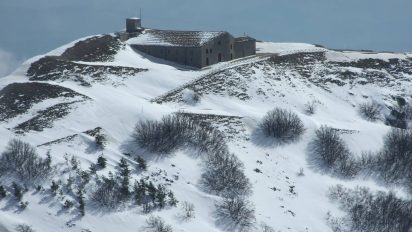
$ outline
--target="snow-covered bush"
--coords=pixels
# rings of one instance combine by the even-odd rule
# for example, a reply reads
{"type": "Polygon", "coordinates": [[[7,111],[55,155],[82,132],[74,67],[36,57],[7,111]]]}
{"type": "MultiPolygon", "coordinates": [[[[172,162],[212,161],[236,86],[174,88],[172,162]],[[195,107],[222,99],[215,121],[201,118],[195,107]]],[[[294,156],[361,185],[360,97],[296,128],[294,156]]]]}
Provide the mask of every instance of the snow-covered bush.
{"type": "Polygon", "coordinates": [[[107,143],[107,139],[105,135],[103,134],[97,134],[95,137],[95,141],[96,145],[98,148],[99,149],[104,149],[104,147],[105,147],[107,143]]]}
{"type": "Polygon", "coordinates": [[[182,98],[185,103],[188,104],[193,105],[199,102],[200,100],[200,96],[196,91],[189,89],[185,89],[182,94],[182,98]]]}
{"type": "Polygon", "coordinates": [[[0,156],[0,174],[15,174],[19,177],[24,181],[29,182],[37,180],[46,178],[50,172],[50,165],[48,160],[40,158],[36,152],[35,148],[30,145],[30,144],[17,139],[10,140],[6,149],[0,156]]]}
{"type": "Polygon", "coordinates": [[[216,204],[216,215],[218,219],[218,223],[223,224],[229,228],[226,229],[237,231],[250,231],[254,225],[256,219],[254,214],[255,212],[254,207],[252,203],[243,198],[235,197],[237,198],[225,198],[220,202],[216,204]]]}
{"type": "Polygon", "coordinates": [[[343,222],[346,222],[341,226],[345,226],[339,231],[352,231],[356,232],[365,231],[377,232],[384,231],[410,231],[412,228],[412,202],[404,199],[397,198],[394,193],[378,192],[374,194],[368,188],[362,187],[358,187],[353,190],[345,188],[339,185],[330,189],[329,197],[333,200],[339,202],[342,209],[348,213],[344,218],[343,222]]]}
{"type": "Polygon", "coordinates": [[[265,223],[263,222],[261,222],[260,225],[260,231],[263,232],[276,232],[275,229],[274,229],[265,223]]]}
{"type": "Polygon", "coordinates": [[[359,169],[359,165],[354,159],[353,155],[349,151],[344,142],[340,137],[338,133],[335,129],[329,127],[323,126],[315,132],[315,137],[309,146],[310,158],[314,165],[315,165],[323,171],[343,177],[353,177],[358,173],[359,169]]]}
{"type": "Polygon", "coordinates": [[[26,224],[20,224],[16,226],[16,231],[19,232],[34,232],[34,228],[33,230],[32,227],[26,224]]]}
{"type": "Polygon", "coordinates": [[[313,115],[315,113],[316,109],[316,107],[317,101],[309,101],[311,102],[307,102],[304,106],[304,109],[305,113],[309,115],[313,115]]]}
{"type": "Polygon", "coordinates": [[[213,155],[209,155],[206,161],[206,167],[204,172],[201,176],[201,183],[207,191],[215,193],[227,197],[236,197],[248,195],[251,193],[251,186],[248,179],[244,173],[244,167],[241,161],[234,155],[230,153],[224,152],[220,152],[213,155]]]}
{"type": "Polygon", "coordinates": [[[363,103],[359,105],[359,112],[362,117],[367,120],[372,121],[376,121],[380,117],[382,109],[381,106],[373,102],[369,102],[367,103],[363,103]]]}
{"type": "Polygon", "coordinates": [[[195,217],[195,208],[194,204],[186,201],[185,200],[182,204],[182,211],[183,209],[182,217],[186,220],[188,220],[195,217]]]}
{"type": "Polygon", "coordinates": [[[384,145],[382,150],[376,154],[369,156],[368,162],[371,163],[369,166],[374,171],[378,173],[379,179],[382,179],[389,183],[398,183],[405,184],[412,191],[412,184],[410,180],[412,176],[412,130],[393,129],[384,137],[384,145]]]}
{"type": "Polygon", "coordinates": [[[160,122],[156,121],[151,121],[139,122],[135,128],[133,136],[136,142],[141,146],[152,152],[165,153],[169,153],[179,148],[186,146],[191,146],[202,152],[209,152],[216,150],[226,149],[224,138],[220,133],[193,120],[180,114],[173,114],[175,115],[164,116],[160,122]]]}
{"type": "Polygon", "coordinates": [[[115,208],[119,206],[123,201],[124,200],[120,191],[120,184],[116,181],[112,175],[109,177],[103,177],[96,182],[97,186],[97,188],[92,194],[92,199],[99,205],[103,207],[111,208],[115,208]]]}
{"type": "Polygon", "coordinates": [[[172,232],[173,230],[171,226],[167,224],[166,223],[161,217],[151,215],[146,221],[146,230],[152,232],[172,232]]]}
{"type": "Polygon", "coordinates": [[[305,129],[303,124],[299,117],[294,113],[290,111],[279,108],[277,108],[268,112],[265,116],[261,122],[259,126],[260,128],[266,136],[274,138],[280,142],[289,142],[298,139],[303,133],[305,129]]]}

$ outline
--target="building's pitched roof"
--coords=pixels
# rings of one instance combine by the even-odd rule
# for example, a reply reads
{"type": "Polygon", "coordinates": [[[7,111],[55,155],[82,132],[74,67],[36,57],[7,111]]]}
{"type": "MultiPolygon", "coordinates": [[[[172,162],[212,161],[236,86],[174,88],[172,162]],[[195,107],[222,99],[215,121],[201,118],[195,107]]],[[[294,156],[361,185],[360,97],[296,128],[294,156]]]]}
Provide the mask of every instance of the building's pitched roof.
{"type": "Polygon", "coordinates": [[[189,31],[182,31],[162,30],[146,29],[140,34],[134,38],[129,39],[128,44],[145,45],[171,46],[189,47],[199,47],[219,36],[228,33],[223,31],[215,32],[189,31]]]}

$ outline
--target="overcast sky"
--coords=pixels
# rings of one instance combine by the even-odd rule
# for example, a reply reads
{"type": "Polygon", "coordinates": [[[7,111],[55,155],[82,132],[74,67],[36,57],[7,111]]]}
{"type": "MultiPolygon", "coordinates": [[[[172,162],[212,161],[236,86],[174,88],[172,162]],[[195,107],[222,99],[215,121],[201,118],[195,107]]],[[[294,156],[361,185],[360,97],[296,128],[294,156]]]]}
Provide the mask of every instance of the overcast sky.
{"type": "Polygon", "coordinates": [[[43,53],[83,36],[117,31],[124,28],[124,18],[131,16],[136,16],[142,7],[143,26],[164,29],[199,30],[226,30],[235,35],[247,34],[262,40],[278,42],[302,42],[319,44],[333,48],[366,49],[385,51],[412,51],[412,0],[0,0],[0,64],[0,75],[7,73],[24,59],[43,53]]]}

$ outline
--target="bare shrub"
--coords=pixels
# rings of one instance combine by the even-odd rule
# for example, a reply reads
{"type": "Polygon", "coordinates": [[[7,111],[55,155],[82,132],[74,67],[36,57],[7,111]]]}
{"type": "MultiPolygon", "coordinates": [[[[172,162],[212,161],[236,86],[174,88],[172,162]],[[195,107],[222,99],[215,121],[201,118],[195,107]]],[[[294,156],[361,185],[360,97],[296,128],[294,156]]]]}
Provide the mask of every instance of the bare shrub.
{"type": "Polygon", "coordinates": [[[375,155],[370,158],[368,162],[374,164],[370,166],[374,169],[372,170],[378,173],[379,179],[383,179],[389,183],[403,184],[411,190],[412,190],[412,183],[409,181],[412,177],[412,130],[393,129],[384,137],[384,145],[382,150],[375,155]]]}
{"type": "Polygon", "coordinates": [[[340,137],[337,131],[329,127],[323,126],[316,131],[314,140],[310,143],[309,147],[310,153],[310,159],[323,171],[343,177],[353,177],[358,173],[359,169],[358,165],[355,161],[352,155],[349,151],[344,142],[340,137]]]}
{"type": "Polygon", "coordinates": [[[139,122],[136,126],[133,136],[136,142],[141,146],[152,152],[167,153],[173,152],[175,150],[184,146],[192,146],[202,152],[210,152],[216,150],[227,149],[225,144],[223,135],[209,127],[206,127],[184,115],[178,114],[163,117],[160,122],[152,121],[139,122]]]}
{"type": "Polygon", "coordinates": [[[210,192],[216,193],[223,196],[230,197],[249,195],[251,192],[251,186],[248,179],[244,173],[244,166],[235,155],[225,152],[221,152],[213,155],[209,155],[206,161],[206,167],[204,172],[201,176],[201,184],[210,192]]]}
{"type": "Polygon", "coordinates": [[[40,158],[37,154],[35,148],[30,145],[30,144],[17,139],[10,140],[6,149],[0,156],[0,173],[4,174],[8,173],[12,174],[16,174],[23,180],[28,182],[40,179],[46,178],[50,172],[50,165],[48,160],[40,158]]]}
{"type": "Polygon", "coordinates": [[[316,109],[317,101],[309,101],[311,102],[307,102],[304,106],[304,109],[305,113],[309,115],[313,115],[315,113],[316,109]]]}
{"type": "Polygon", "coordinates": [[[165,223],[165,221],[160,217],[151,215],[146,221],[146,228],[148,231],[155,232],[171,232],[173,231],[171,226],[165,223]]]}
{"type": "Polygon", "coordinates": [[[229,224],[226,224],[229,230],[244,231],[250,231],[254,225],[255,222],[254,207],[251,203],[243,198],[226,198],[221,202],[216,205],[216,214],[218,221],[222,224],[229,222],[229,224]]]}
{"type": "Polygon", "coordinates": [[[265,223],[263,222],[261,222],[260,225],[260,231],[263,232],[276,232],[274,229],[265,223]]]}
{"type": "Polygon", "coordinates": [[[410,201],[398,198],[392,193],[378,192],[374,194],[368,188],[362,187],[358,187],[353,190],[345,188],[339,185],[330,189],[329,197],[333,200],[338,201],[342,209],[347,212],[347,216],[343,219],[348,222],[349,231],[370,231],[374,232],[383,231],[410,231],[412,228],[412,204],[410,201]]]}
{"type": "Polygon", "coordinates": [[[103,177],[96,182],[98,186],[96,190],[92,193],[92,199],[101,206],[104,207],[111,208],[115,208],[119,206],[124,200],[124,198],[121,191],[120,192],[121,187],[119,183],[113,178],[112,174],[109,178],[103,177]]]}
{"type": "Polygon", "coordinates": [[[373,102],[369,102],[367,103],[363,103],[359,105],[359,112],[362,117],[367,120],[372,121],[376,121],[380,117],[382,109],[381,106],[373,102]]]}
{"type": "Polygon", "coordinates": [[[188,220],[195,217],[195,209],[194,204],[186,201],[185,200],[182,204],[183,214],[184,215],[182,215],[184,219],[188,220]]]}
{"type": "Polygon", "coordinates": [[[278,108],[269,111],[263,119],[259,126],[260,128],[266,136],[274,138],[280,142],[287,142],[295,140],[299,138],[303,133],[305,129],[303,124],[299,117],[293,112],[278,108]]]}

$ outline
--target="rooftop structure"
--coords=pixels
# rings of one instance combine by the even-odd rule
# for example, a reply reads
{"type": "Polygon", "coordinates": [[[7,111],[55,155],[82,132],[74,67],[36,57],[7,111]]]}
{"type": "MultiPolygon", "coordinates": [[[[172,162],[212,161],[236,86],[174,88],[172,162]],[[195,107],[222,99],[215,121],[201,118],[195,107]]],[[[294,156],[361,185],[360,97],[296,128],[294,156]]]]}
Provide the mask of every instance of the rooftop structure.
{"type": "Polygon", "coordinates": [[[186,31],[164,30],[148,29],[142,28],[140,18],[130,18],[126,20],[126,33],[128,33],[128,43],[135,49],[155,57],[175,62],[181,64],[200,68],[222,62],[256,54],[256,40],[250,37],[244,37],[234,38],[230,33],[223,31],[186,31]]]}

